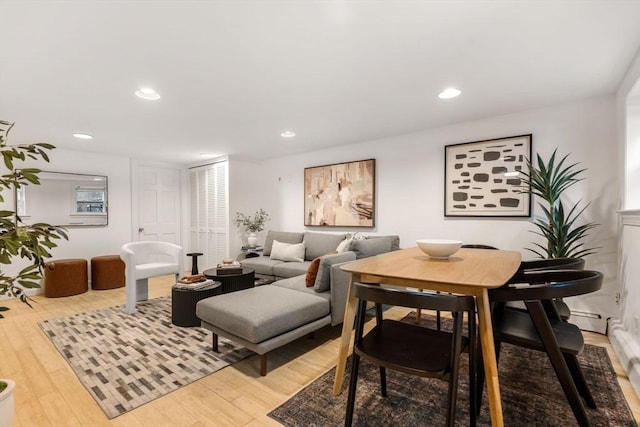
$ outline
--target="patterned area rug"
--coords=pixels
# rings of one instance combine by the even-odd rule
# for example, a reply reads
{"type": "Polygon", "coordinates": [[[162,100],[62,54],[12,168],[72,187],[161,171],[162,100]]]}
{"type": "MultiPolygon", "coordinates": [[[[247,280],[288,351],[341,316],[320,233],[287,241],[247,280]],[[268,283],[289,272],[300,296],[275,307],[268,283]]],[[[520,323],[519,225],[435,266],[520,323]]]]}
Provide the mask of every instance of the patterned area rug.
{"type": "MultiPolygon", "coordinates": [[[[547,357],[544,353],[503,344],[500,356],[499,375],[505,426],[571,426],[577,423],[547,357]]],[[[376,366],[362,360],[358,382],[354,420],[355,426],[427,426],[445,425],[446,415],[447,383],[439,380],[412,377],[388,370],[387,375],[388,398],[381,398],[379,390],[379,372],[376,366]]],[[[342,394],[336,397],[332,395],[332,390],[335,368],[325,374],[269,414],[274,419],[286,426],[338,426],[344,423],[350,365],[349,364],[342,394]]],[[[610,360],[604,348],[587,344],[579,359],[597,405],[599,409],[587,409],[592,425],[597,426],[637,426],[635,422],[618,383],[610,360]]],[[[456,425],[469,425],[467,358],[465,354],[461,363],[462,370],[458,390],[456,425]]],[[[485,386],[482,411],[478,421],[479,426],[491,426],[485,386]]],[[[433,316],[423,315],[422,322],[432,322],[433,316]]],[[[413,313],[404,319],[413,322],[413,313]]]]}
{"type": "Polygon", "coordinates": [[[137,304],[138,313],[130,315],[123,312],[123,305],[41,322],[40,326],[72,368],[83,385],[110,419],[173,391],[253,354],[252,352],[223,338],[219,337],[219,353],[212,352],[212,333],[200,327],[187,328],[177,327],[171,323],[171,298],[166,296],[137,304]]]}

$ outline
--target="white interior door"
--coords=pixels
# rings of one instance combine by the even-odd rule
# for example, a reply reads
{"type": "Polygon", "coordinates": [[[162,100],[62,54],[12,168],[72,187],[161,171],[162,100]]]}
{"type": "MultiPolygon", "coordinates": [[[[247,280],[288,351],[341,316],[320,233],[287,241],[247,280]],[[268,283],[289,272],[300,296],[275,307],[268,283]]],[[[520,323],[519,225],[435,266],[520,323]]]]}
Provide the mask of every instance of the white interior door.
{"type": "Polygon", "coordinates": [[[138,199],[138,219],[137,230],[133,231],[137,233],[137,240],[145,240],[164,241],[181,245],[180,231],[181,227],[180,214],[180,173],[179,169],[140,165],[136,169],[136,191],[133,196],[138,199]]]}

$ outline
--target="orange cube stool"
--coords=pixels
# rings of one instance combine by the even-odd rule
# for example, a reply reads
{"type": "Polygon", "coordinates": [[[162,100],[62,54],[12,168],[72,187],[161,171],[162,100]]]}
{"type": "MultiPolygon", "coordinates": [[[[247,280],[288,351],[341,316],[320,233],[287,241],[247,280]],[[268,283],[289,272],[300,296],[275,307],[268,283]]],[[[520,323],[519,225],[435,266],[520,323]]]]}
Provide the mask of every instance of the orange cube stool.
{"type": "Polygon", "coordinates": [[[80,294],[88,291],[88,264],[86,259],[62,259],[50,261],[46,263],[44,278],[45,297],[62,297],[80,294]]]}
{"type": "Polygon", "coordinates": [[[106,255],[91,258],[91,288],[95,290],[103,290],[119,288],[125,286],[125,264],[121,259],[119,255],[106,255]]]}

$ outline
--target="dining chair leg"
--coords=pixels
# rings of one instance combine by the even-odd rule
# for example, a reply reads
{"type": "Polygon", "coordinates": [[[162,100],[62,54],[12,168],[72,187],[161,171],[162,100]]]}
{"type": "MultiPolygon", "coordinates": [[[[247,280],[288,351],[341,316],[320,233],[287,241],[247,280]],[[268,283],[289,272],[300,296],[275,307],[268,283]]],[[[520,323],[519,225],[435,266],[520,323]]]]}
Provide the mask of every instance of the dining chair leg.
{"type": "Polygon", "coordinates": [[[421,318],[421,309],[417,309],[415,313],[415,323],[419,323],[421,318]]]}
{"type": "Polygon", "coordinates": [[[536,328],[560,383],[578,422],[580,426],[591,426],[590,422],[578,391],[570,372],[564,357],[559,347],[554,335],[550,324],[540,301],[526,301],[525,303],[532,320],[536,328]]]}
{"type": "Polygon", "coordinates": [[[358,355],[354,353],[353,356],[353,361],[350,379],[345,419],[344,427],[349,427],[352,425],[355,402],[358,374],[360,359],[358,355]]]}
{"type": "Polygon", "coordinates": [[[459,371],[460,357],[462,342],[462,313],[454,313],[454,326],[455,340],[453,344],[452,351],[454,359],[449,376],[448,401],[447,422],[447,426],[451,427],[455,426],[456,405],[457,395],[458,377],[459,371]]]}
{"type": "Polygon", "coordinates": [[[383,397],[387,397],[387,391],[386,372],[386,368],[385,368],[381,366],[379,368],[380,376],[381,394],[383,397]]]}
{"type": "Polygon", "coordinates": [[[382,305],[378,303],[377,302],[375,306],[376,320],[376,324],[378,325],[382,323],[382,305]]]}
{"type": "Polygon", "coordinates": [[[578,361],[576,356],[572,355],[564,354],[565,361],[568,366],[577,389],[578,389],[579,393],[583,398],[588,407],[595,409],[597,408],[596,404],[588,386],[586,379],[578,361]]]}

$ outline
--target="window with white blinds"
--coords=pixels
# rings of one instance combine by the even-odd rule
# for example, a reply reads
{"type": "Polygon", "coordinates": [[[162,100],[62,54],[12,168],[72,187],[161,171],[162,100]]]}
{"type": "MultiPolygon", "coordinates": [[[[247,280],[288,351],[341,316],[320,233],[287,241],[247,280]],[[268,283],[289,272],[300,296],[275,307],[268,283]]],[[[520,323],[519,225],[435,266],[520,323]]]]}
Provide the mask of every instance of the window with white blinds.
{"type": "Polygon", "coordinates": [[[198,259],[198,264],[201,273],[204,269],[215,267],[224,258],[228,256],[229,239],[228,218],[228,161],[223,161],[191,169],[190,174],[191,215],[190,222],[190,252],[200,252],[204,255],[198,259]]]}

